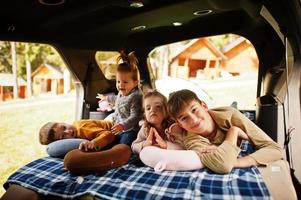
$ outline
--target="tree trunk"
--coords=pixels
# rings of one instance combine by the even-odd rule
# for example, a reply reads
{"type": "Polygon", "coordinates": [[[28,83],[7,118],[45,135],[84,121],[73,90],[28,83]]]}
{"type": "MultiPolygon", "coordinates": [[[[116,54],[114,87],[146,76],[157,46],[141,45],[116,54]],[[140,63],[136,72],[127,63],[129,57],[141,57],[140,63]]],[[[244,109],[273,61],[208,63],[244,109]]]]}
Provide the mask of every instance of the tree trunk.
{"type": "Polygon", "coordinates": [[[29,45],[30,44],[26,43],[25,50],[25,57],[26,69],[27,85],[27,98],[31,98],[32,94],[32,88],[31,73],[32,73],[31,68],[31,63],[29,57],[29,51],[28,53],[29,49],[29,45]]]}
{"type": "Polygon", "coordinates": [[[10,42],[11,44],[11,48],[12,64],[12,68],[14,80],[13,83],[13,95],[14,99],[18,99],[18,83],[17,66],[17,62],[16,51],[16,47],[15,42],[10,42]]]}

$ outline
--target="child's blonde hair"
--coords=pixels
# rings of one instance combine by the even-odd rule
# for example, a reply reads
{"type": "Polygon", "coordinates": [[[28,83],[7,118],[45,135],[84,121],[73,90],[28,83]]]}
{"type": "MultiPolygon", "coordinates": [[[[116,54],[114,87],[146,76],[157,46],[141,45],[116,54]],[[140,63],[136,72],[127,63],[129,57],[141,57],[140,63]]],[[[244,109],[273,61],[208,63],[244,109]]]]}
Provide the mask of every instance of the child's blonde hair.
{"type": "Polygon", "coordinates": [[[133,80],[138,82],[138,87],[140,87],[140,74],[138,68],[138,60],[133,51],[128,54],[126,54],[125,51],[121,51],[119,56],[117,59],[117,72],[121,72],[132,73],[132,78],[133,80]],[[120,64],[119,62],[122,60],[122,61],[120,64]]]}

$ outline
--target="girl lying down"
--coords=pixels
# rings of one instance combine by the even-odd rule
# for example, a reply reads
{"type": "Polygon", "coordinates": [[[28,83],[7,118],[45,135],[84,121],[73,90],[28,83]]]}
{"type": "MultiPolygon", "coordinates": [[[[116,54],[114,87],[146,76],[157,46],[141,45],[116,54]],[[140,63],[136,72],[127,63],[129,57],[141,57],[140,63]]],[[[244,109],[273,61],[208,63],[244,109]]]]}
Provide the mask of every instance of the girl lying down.
{"type": "MultiPolygon", "coordinates": [[[[177,143],[177,138],[171,138],[171,134],[168,134],[168,132],[180,132],[183,130],[170,119],[167,113],[167,101],[166,97],[157,91],[153,91],[147,93],[144,97],[143,103],[145,114],[145,121],[143,121],[142,126],[138,134],[137,139],[133,143],[131,147],[133,152],[139,155],[142,162],[147,165],[154,168],[155,171],[172,170],[190,170],[202,168],[203,166],[198,156],[194,151],[190,150],[184,150],[182,146],[177,143]]],[[[174,135],[180,135],[178,134],[172,134],[174,135]]]]}

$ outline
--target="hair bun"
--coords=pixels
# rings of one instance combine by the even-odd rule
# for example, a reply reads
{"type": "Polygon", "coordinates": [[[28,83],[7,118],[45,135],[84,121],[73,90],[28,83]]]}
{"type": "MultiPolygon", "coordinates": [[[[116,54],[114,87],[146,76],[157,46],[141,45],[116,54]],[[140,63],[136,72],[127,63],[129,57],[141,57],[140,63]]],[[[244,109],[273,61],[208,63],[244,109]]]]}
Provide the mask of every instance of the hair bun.
{"type": "Polygon", "coordinates": [[[133,51],[128,54],[123,50],[121,50],[120,53],[119,57],[117,59],[117,64],[121,59],[123,64],[124,63],[128,65],[131,69],[133,69],[137,68],[138,63],[138,59],[137,59],[134,51],[133,51]]]}

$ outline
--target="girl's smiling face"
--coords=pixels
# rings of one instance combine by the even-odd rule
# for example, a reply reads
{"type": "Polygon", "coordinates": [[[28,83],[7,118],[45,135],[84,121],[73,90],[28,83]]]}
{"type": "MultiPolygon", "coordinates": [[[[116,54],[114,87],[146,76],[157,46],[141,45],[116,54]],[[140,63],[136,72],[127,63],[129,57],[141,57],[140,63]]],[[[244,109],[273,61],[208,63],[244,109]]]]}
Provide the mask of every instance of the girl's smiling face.
{"type": "Polygon", "coordinates": [[[116,87],[117,89],[123,96],[127,96],[134,88],[138,86],[138,81],[133,80],[133,77],[132,72],[117,72],[116,77],[116,87]]]}

